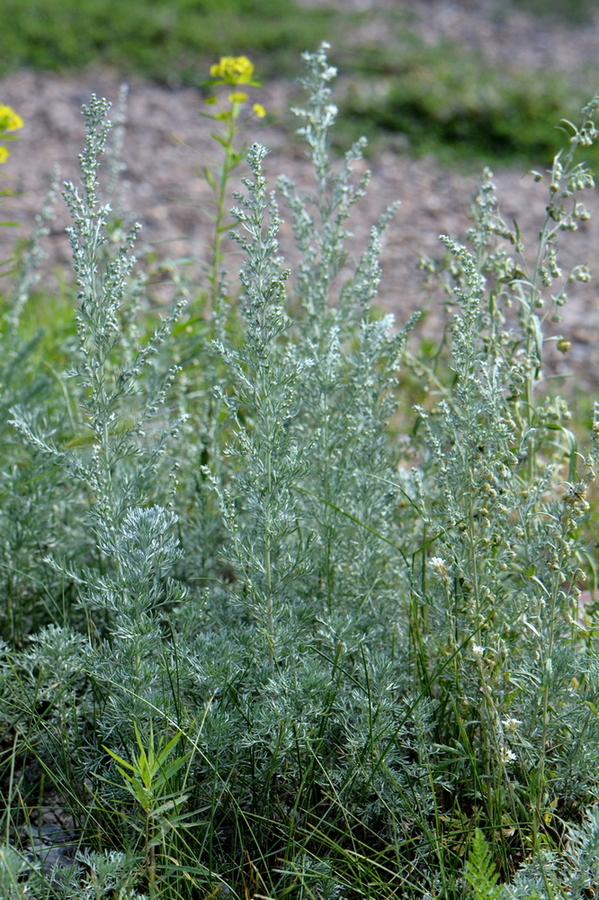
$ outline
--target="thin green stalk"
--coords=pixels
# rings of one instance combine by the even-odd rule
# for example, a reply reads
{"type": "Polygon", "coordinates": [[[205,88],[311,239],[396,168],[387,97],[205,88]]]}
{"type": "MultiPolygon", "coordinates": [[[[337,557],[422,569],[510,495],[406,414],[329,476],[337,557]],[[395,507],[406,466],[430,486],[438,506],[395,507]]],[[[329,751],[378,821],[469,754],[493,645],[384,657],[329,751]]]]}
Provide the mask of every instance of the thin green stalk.
{"type": "MultiPolygon", "coordinates": [[[[216,177],[207,166],[202,167],[204,176],[213,193],[214,223],[208,279],[210,287],[205,314],[211,312],[213,317],[218,318],[221,312],[220,306],[223,292],[223,256],[222,246],[225,235],[231,228],[232,223],[228,216],[228,189],[231,175],[244,159],[247,148],[243,145],[237,149],[236,142],[241,126],[240,117],[249,96],[244,91],[246,86],[256,86],[260,83],[253,78],[254,66],[247,57],[222,57],[219,62],[211,67],[209,84],[213,86],[224,86],[228,88],[227,107],[216,113],[200,113],[203,117],[224,125],[222,130],[211,135],[225,152],[216,177]]],[[[262,118],[266,113],[263,107],[257,103],[252,106],[252,114],[262,118]]],[[[206,102],[213,104],[218,99],[212,95],[206,102]]]]}

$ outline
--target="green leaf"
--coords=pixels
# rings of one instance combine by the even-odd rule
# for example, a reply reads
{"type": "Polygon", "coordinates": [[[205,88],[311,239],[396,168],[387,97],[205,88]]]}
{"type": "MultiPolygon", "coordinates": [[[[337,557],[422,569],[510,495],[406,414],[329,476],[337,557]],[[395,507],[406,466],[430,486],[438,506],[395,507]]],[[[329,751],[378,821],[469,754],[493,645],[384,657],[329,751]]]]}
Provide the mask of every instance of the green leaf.
{"type": "Polygon", "coordinates": [[[482,830],[477,828],[472,841],[468,858],[465,868],[465,878],[472,891],[472,900],[499,900],[502,894],[502,890],[498,883],[498,874],[490,851],[482,830]]]}

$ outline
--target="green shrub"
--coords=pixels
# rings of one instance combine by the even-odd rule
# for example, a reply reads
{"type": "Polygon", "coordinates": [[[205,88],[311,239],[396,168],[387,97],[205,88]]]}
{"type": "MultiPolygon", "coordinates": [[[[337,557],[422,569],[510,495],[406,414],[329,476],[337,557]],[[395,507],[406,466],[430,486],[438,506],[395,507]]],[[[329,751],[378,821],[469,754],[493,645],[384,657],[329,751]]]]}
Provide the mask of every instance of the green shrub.
{"type": "MultiPolygon", "coordinates": [[[[65,184],[77,298],[67,344],[47,353],[53,377],[40,380],[19,324],[27,278],[5,311],[3,332],[5,435],[0,513],[2,622],[0,779],[6,801],[0,879],[8,896],[83,898],[370,897],[584,897],[597,888],[598,696],[597,618],[594,605],[578,608],[590,568],[583,536],[598,455],[599,409],[595,409],[590,440],[578,447],[565,400],[545,391],[543,317],[559,318],[570,278],[588,279],[587,269],[560,270],[558,237],[587,216],[580,196],[594,181],[577,154],[595,139],[596,96],[547,175],[548,202],[534,267],[529,267],[519,233],[500,218],[488,169],[472,205],[473,227],[463,242],[441,238],[454,259],[449,274],[454,307],[445,377],[409,348],[410,321],[401,328],[375,311],[381,237],[395,207],[375,225],[350,277],[340,284],[349,219],[368,186],[351,173],[365,143],[357,142],[338,167],[329,158],[332,69],[324,46],[305,57],[307,104],[296,112],[314,166],[315,190],[305,197],[283,176],[271,192],[262,169],[266,150],[255,143],[247,153],[249,172],[235,200],[236,237],[245,255],[238,297],[214,267],[204,286],[179,284],[172,311],[158,321],[145,302],[145,280],[133,257],[136,229],[119,239],[102,198],[100,165],[109,131],[108,104],[93,96],[86,110],[87,140],[81,159],[81,186],[65,184]],[[77,836],[77,866],[53,873],[14,844],[51,803],[70,813],[77,836]],[[301,260],[292,281],[281,256],[279,202],[289,209],[301,260]],[[428,393],[426,409],[407,410],[402,368],[414,371],[428,393]],[[408,443],[398,440],[393,424],[398,413],[412,424],[408,443]]],[[[212,251],[220,260],[219,222],[212,251]]]]}
{"type": "Polygon", "coordinates": [[[557,127],[561,116],[571,117],[580,106],[584,95],[580,82],[562,72],[544,72],[536,78],[529,71],[494,67],[481,56],[449,42],[431,48],[405,43],[403,52],[393,60],[367,54],[361,58],[361,66],[371,77],[352,86],[342,103],[343,123],[349,130],[365,131],[371,136],[401,134],[406,138],[409,149],[416,153],[434,152],[445,160],[482,159],[487,161],[533,163],[552,157],[563,145],[563,136],[557,127]]]}

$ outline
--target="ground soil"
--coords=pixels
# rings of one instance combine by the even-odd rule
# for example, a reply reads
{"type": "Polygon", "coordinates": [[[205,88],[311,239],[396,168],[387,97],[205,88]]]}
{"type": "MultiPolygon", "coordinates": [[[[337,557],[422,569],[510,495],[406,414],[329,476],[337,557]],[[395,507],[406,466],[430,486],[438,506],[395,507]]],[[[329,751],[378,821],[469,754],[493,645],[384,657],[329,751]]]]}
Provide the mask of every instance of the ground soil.
{"type": "MultiPolygon", "coordinates": [[[[203,165],[216,166],[219,148],[210,137],[211,123],[197,114],[204,108],[200,89],[163,87],[130,78],[124,149],[124,182],[115,199],[142,224],[141,249],[161,259],[194,258],[198,274],[210,239],[209,190],[200,173],[203,165]]],[[[470,199],[479,181],[479,171],[466,172],[442,166],[432,157],[413,159],[396,149],[386,148],[367,160],[373,176],[368,196],[362,200],[350,225],[354,235],[353,254],[365,243],[371,226],[390,201],[402,202],[386,237],[379,302],[402,323],[415,308],[427,311],[423,330],[438,335],[445,318],[438,293],[425,290],[417,263],[422,252],[436,258],[442,254],[438,234],[463,235],[469,226],[470,199]]],[[[122,78],[116,73],[96,68],[74,77],[18,71],[0,81],[0,100],[16,108],[27,123],[3,170],[21,196],[4,204],[2,219],[19,219],[20,227],[0,230],[0,259],[5,257],[15,237],[28,234],[57,166],[60,180],[78,180],[77,156],[83,145],[84,125],[81,109],[93,92],[116,103],[122,78]]],[[[447,36],[481,50],[499,64],[509,61],[529,68],[532,77],[542,77],[547,65],[569,71],[599,59],[599,25],[568,27],[538,21],[519,12],[508,13],[499,2],[422,2],[400,3],[411,11],[412,23],[430,43],[447,36]]],[[[253,122],[248,125],[247,141],[259,140],[271,148],[266,172],[273,182],[283,172],[308,191],[312,188],[311,171],[302,147],[294,137],[288,104],[302,98],[289,82],[274,82],[255,90],[255,96],[269,111],[270,123],[253,122]]],[[[560,330],[573,344],[565,359],[556,354],[551,364],[555,371],[572,370],[574,379],[585,389],[599,384],[599,283],[596,278],[588,285],[574,285],[560,330]]],[[[502,213],[507,220],[516,219],[532,246],[544,219],[547,191],[519,169],[497,167],[495,173],[502,213]]],[[[594,268],[599,236],[599,213],[576,233],[564,235],[563,267],[582,262],[594,268]]],[[[69,247],[63,231],[69,217],[61,199],[47,244],[49,258],[43,270],[44,285],[52,286],[69,260],[69,247]]],[[[355,7],[372,12],[359,33],[346,40],[386,40],[384,11],[399,4],[399,0],[350,0],[355,7]]],[[[283,249],[292,246],[289,221],[282,228],[283,249]]],[[[597,191],[589,193],[588,206],[598,213],[597,191]]],[[[305,0],[306,13],[319,0],[305,0]]],[[[367,165],[362,162],[355,167],[358,176],[367,165]]],[[[322,35],[333,43],[335,36],[322,35]]]]}

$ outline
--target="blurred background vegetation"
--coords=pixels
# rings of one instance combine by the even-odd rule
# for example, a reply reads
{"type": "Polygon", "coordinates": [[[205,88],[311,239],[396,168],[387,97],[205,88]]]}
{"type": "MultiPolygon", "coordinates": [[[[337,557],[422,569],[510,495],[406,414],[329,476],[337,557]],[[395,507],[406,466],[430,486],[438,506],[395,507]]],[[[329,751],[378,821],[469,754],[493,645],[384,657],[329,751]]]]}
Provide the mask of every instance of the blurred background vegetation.
{"type": "MultiPolygon", "coordinates": [[[[546,161],[561,145],[562,138],[554,127],[562,116],[574,116],[599,84],[599,67],[582,67],[574,78],[551,70],[551,60],[541,78],[519,69],[493,66],[482,54],[448,42],[428,47],[410,27],[412,12],[402,1],[356,13],[341,4],[304,5],[290,0],[2,0],[4,30],[0,42],[0,77],[21,66],[71,73],[91,64],[109,66],[127,75],[131,72],[174,87],[181,84],[202,84],[209,63],[224,54],[251,55],[263,80],[293,77],[299,70],[298,56],[303,50],[315,48],[324,38],[332,43],[331,57],[345,76],[340,142],[344,146],[364,132],[376,148],[387,142],[414,153],[433,152],[449,163],[484,160],[516,163],[546,161]],[[373,17],[384,17],[384,42],[359,36],[371,32],[373,17]]],[[[513,8],[560,22],[562,27],[583,26],[596,14],[599,0],[510,0],[513,8]]],[[[497,6],[499,13],[511,6],[509,2],[497,6]]]]}

